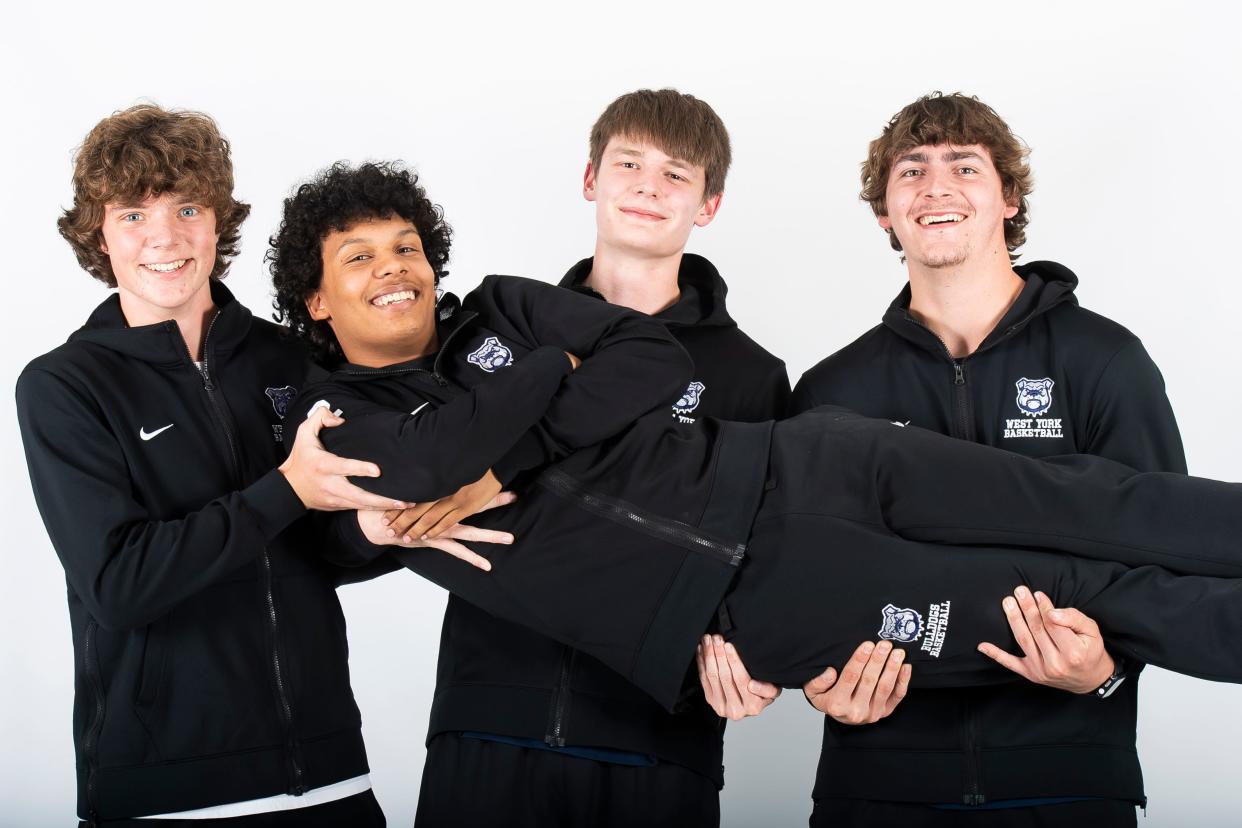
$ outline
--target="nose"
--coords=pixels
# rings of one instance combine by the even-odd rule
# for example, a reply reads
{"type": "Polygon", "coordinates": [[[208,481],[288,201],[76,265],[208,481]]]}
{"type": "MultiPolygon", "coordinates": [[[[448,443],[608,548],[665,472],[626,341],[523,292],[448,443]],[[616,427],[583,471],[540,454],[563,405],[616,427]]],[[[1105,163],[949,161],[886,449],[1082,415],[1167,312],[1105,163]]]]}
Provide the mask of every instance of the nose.
{"type": "Polygon", "coordinates": [[[660,193],[659,186],[661,179],[657,171],[644,169],[634,182],[633,188],[634,194],[643,195],[656,196],[660,193]]]}
{"type": "Polygon", "coordinates": [[[380,254],[377,256],[374,274],[375,278],[382,278],[394,275],[402,275],[409,271],[406,263],[393,253],[390,252],[386,254],[380,254]]]}
{"type": "Polygon", "coordinates": [[[165,210],[150,210],[146,218],[146,241],[149,246],[155,248],[162,248],[172,246],[176,240],[175,223],[172,216],[165,210]]]}
{"type": "Polygon", "coordinates": [[[938,169],[930,169],[923,177],[923,196],[930,199],[945,197],[951,194],[951,173],[938,169]]]}

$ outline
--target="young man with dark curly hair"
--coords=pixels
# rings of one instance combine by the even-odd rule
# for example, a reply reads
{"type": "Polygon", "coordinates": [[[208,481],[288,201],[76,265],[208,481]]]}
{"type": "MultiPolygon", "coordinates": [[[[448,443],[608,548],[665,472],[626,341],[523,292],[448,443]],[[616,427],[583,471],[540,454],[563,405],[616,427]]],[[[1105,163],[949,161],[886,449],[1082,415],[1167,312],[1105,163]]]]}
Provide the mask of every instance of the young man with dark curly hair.
{"type": "MultiPolygon", "coordinates": [[[[932,94],[900,110],[871,145],[862,172],[863,196],[907,266],[909,283],[888,309],[881,324],[804,374],[794,397],[797,411],[831,403],[1037,458],[1074,453],[1099,455],[1141,470],[1185,473],[1182,444],[1160,373],[1134,334],[1110,320],[1080,308],[1073,294],[1078,278],[1064,266],[1046,260],[1013,266],[1025,237],[1032,180],[1026,148],[994,110],[973,97],[932,94]],[[873,366],[886,366],[880,382],[873,366]]],[[[815,682],[807,694],[827,716],[811,824],[972,825],[984,817],[989,825],[1133,826],[1136,806],[1146,802],[1135,744],[1138,672],[1142,664],[1121,657],[1086,608],[1057,610],[1047,597],[1020,586],[1003,605],[1023,654],[1020,658],[985,644],[983,652],[1028,681],[1006,688],[916,692],[902,700],[903,685],[885,645],[858,657],[847,682],[815,682]],[[891,784],[891,767],[920,767],[916,783],[891,784]],[[932,766],[921,760],[932,753],[940,757],[932,766]]]]}
{"type": "MultiPolygon", "coordinates": [[[[707,419],[698,427],[670,418],[662,407],[690,375],[691,364],[659,322],[600,301],[513,277],[489,277],[463,301],[431,301],[441,248],[423,249],[416,218],[426,197],[408,172],[385,165],[334,168],[289,198],[271,258],[281,307],[306,310],[290,319],[296,334],[328,343],[345,361],[310,386],[293,405],[299,416],[325,408],[342,412],[346,421],[323,435],[329,449],[385,463],[385,476],[359,482],[382,494],[428,503],[487,477],[523,485],[517,505],[478,517],[482,527],[512,533],[512,547],[479,547],[487,567],[469,567],[444,555],[403,549],[374,512],[340,516],[331,526],[336,542],[359,565],[387,554],[501,620],[514,621],[600,660],[669,710],[677,708],[698,638],[713,619],[749,658],[757,676],[787,686],[802,685],[881,623],[886,638],[920,645],[908,656],[920,687],[962,687],[1011,682],[1013,675],[975,650],[980,639],[1003,641],[1009,627],[990,595],[1023,578],[1096,616],[1126,656],[1221,680],[1242,680],[1242,654],[1211,643],[1241,627],[1242,559],[1236,548],[1242,488],[1174,475],[1147,475],[1089,456],[1044,462],[827,407],[781,423],[742,424],[707,419]],[[309,230],[318,233],[320,257],[311,270],[288,269],[309,230]],[[1075,553],[1071,557],[1014,548],[1018,542],[1075,553]],[[1023,498],[988,500],[994,492],[1021,489],[1023,498]]],[[[533,802],[543,802],[535,788],[552,783],[583,808],[600,798],[599,824],[670,823],[589,774],[567,769],[564,758],[528,778],[533,802]]],[[[556,816],[539,804],[527,815],[494,809],[483,778],[474,798],[436,816],[439,825],[539,824],[556,816]]]]}
{"type": "Polygon", "coordinates": [[[18,415],[36,501],[66,574],[75,656],[74,734],[78,775],[78,815],[89,825],[381,826],[385,822],[370,788],[358,712],[350,690],[344,620],[334,591],[341,571],[321,561],[302,517],[310,509],[391,508],[394,500],[368,493],[347,481],[380,473],[374,465],[326,453],[316,434],[340,421],[323,411],[298,426],[287,453],[286,407],[303,385],[308,363],[302,346],[240,305],[222,284],[250,207],[234,198],[229,144],[206,114],[141,105],[113,114],[94,127],[78,152],[73,180],[74,202],[58,223],[85,270],[115,291],[65,344],[29,363],[17,383],[18,415]]]}

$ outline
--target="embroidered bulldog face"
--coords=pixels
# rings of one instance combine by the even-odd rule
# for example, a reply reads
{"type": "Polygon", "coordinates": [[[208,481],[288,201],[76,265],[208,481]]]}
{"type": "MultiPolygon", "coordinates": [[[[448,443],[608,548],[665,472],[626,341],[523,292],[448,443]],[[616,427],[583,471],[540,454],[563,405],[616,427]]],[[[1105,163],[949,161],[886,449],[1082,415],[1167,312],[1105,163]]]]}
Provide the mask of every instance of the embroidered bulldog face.
{"type": "Polygon", "coordinates": [[[491,373],[514,362],[512,353],[509,348],[500,343],[496,336],[488,336],[477,350],[467,356],[467,361],[477,366],[486,372],[491,373]]]}
{"type": "Polygon", "coordinates": [[[686,414],[693,411],[699,404],[701,395],[705,388],[704,382],[695,381],[690,383],[686,390],[683,394],[673,406],[674,411],[680,414],[686,414]]]}
{"type": "Polygon", "coordinates": [[[1022,412],[1030,416],[1042,414],[1049,410],[1051,403],[1051,391],[1055,383],[1049,378],[1035,379],[1021,378],[1016,382],[1017,394],[1016,400],[1019,408],[1022,412]]]}
{"type": "Polygon", "coordinates": [[[920,614],[912,609],[898,608],[891,604],[887,604],[882,611],[882,625],[879,631],[879,638],[907,643],[917,640],[923,629],[923,622],[920,614]]]}
{"type": "Polygon", "coordinates": [[[288,405],[293,401],[298,391],[292,386],[287,386],[281,387],[269,387],[265,389],[266,396],[270,399],[274,409],[278,416],[282,419],[285,417],[288,405]]]}

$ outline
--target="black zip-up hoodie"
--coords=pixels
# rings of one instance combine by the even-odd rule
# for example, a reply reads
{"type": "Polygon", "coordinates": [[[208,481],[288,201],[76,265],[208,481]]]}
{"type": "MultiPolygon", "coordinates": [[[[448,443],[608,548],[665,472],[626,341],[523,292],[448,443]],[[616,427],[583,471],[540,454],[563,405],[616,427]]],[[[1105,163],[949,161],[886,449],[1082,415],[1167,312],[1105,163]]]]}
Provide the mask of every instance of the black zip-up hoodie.
{"type": "MultiPolygon", "coordinates": [[[[443,435],[429,446],[462,445],[465,441],[451,436],[477,427],[491,399],[469,402],[469,413],[451,413],[447,405],[467,388],[507,402],[504,423],[491,430],[498,440],[512,440],[539,417],[568,362],[552,353],[545,368],[534,364],[546,347],[524,354],[536,342],[566,342],[595,354],[572,375],[571,382],[602,382],[600,392],[566,404],[564,390],[557,401],[577,412],[563,422],[596,423],[598,436],[651,408],[677,399],[689,376],[702,383],[701,393],[687,392],[670,414],[684,423],[703,413],[776,411],[784,405],[789,391],[782,364],[745,337],[723,310],[724,284],[713,267],[700,257],[686,257],[680,302],[651,318],[537,283],[490,276],[458,312],[450,296],[441,302],[440,350],[436,357],[379,370],[344,367],[310,393],[334,404],[345,399],[347,421],[358,425],[359,397],[390,410],[411,411],[423,400],[438,408],[435,422],[420,415],[408,425],[443,435]],[[487,374],[469,360],[493,336],[515,359],[505,370],[487,374]],[[591,403],[614,395],[618,382],[630,384],[633,408],[602,414],[591,403]],[[689,339],[696,362],[693,376],[687,363],[671,360],[667,330],[683,343],[689,339]],[[709,359],[712,353],[727,354],[737,365],[732,377],[709,359]],[[617,333],[604,339],[593,332],[605,323],[617,333]],[[540,311],[524,321],[537,295],[540,311]],[[709,320],[707,331],[694,328],[694,319],[709,320]],[[520,329],[495,330],[516,318],[520,329]],[[714,372],[702,375],[701,354],[714,372]],[[482,327],[475,313],[486,317],[492,327],[482,327]]],[[[721,784],[721,721],[699,697],[675,716],[603,663],[523,627],[491,616],[451,596],[442,639],[438,682],[428,738],[447,731],[475,731],[544,740],[553,745],[582,745],[645,753],[692,768],[721,784]]],[[[439,495],[481,475],[497,447],[469,443],[471,457],[429,457],[419,448],[424,473],[452,468],[453,480],[387,482],[393,492],[418,484],[439,495]]],[[[326,437],[330,446],[353,456],[374,457],[383,469],[394,465],[392,458],[410,453],[411,434],[392,431],[392,445],[375,445],[374,436],[348,427],[326,437]]],[[[510,464],[526,468],[565,451],[526,453],[519,449],[497,468],[503,479],[510,464]]],[[[580,281],[589,271],[590,259],[571,270],[566,283],[580,281]]],[[[591,445],[584,435],[551,443],[591,445]]]]}
{"type": "Polygon", "coordinates": [[[18,413],[35,498],[66,575],[75,657],[74,733],[78,776],[78,815],[92,821],[173,812],[311,789],[368,772],[358,713],[349,684],[344,620],[335,593],[336,571],[314,554],[318,544],[305,533],[302,504],[276,467],[283,456],[283,416],[309,365],[301,348],[270,323],[254,319],[220,283],[211,284],[218,310],[205,335],[203,367],[195,367],[175,322],[128,328],[115,295],[101,304],[67,343],[29,363],[16,384],[18,413]]]}
{"type": "MultiPolygon", "coordinates": [[[[1015,269],[1027,281],[1015,303],[972,355],[953,360],[941,339],[909,314],[910,286],[896,298],[877,327],[806,372],[794,392],[794,411],[835,403],[871,416],[910,424],[1034,457],[1079,453],[1102,455],[1140,470],[1186,472],[1179,432],[1159,372],[1138,339],[1122,326],[1078,306],[1073,293],[1078,278],[1065,267],[1051,262],[1034,262],[1015,269]]],[[[889,717],[871,726],[851,727],[827,718],[814,796],[976,805],[1003,800],[1073,796],[1102,797],[1144,802],[1142,777],[1135,748],[1137,676],[1133,675],[1106,701],[1029,683],[1001,690],[983,687],[962,691],[928,690],[911,693],[889,717]]]]}

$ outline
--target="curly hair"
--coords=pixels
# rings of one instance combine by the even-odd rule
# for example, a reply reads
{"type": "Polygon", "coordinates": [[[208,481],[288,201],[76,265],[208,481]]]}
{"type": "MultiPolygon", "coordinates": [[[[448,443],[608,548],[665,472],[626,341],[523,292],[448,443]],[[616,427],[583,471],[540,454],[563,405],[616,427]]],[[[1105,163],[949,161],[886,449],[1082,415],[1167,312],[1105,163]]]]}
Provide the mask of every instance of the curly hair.
{"type": "Polygon", "coordinates": [[[101,227],[107,204],[136,203],[166,192],[201,200],[214,211],[218,236],[212,278],[222,278],[239,248],[240,228],[251,207],[233,197],[234,180],[229,145],[212,118],[198,111],[166,110],[151,104],[141,104],[116,113],[100,121],[88,135],[76,154],[73,178],[74,203],[58,220],[59,232],[71,246],[82,268],[111,288],[118,284],[108,255],[103,252],[101,227]]]}
{"type": "MultiPolygon", "coordinates": [[[[1004,233],[1011,261],[1019,258],[1013,252],[1025,242],[1025,228],[1029,221],[1027,196],[1033,191],[1033,176],[1028,165],[1029,149],[992,108],[973,96],[934,92],[905,107],[892,118],[879,137],[870,143],[867,159],[862,163],[860,199],[869,203],[876,216],[887,216],[886,187],[894,159],[913,148],[926,145],[980,145],[988,149],[1001,180],[1004,197],[1007,203],[1019,207],[1015,217],[1004,220],[1004,233]]],[[[903,247],[889,228],[890,243],[894,250],[901,251],[903,247]]]]}
{"type": "Polygon", "coordinates": [[[333,231],[343,231],[364,220],[400,217],[414,225],[422,242],[424,254],[433,269],[436,285],[449,274],[445,266],[450,256],[452,229],[445,221],[442,208],[429,199],[416,174],[397,162],[365,163],[356,167],[342,161],[332,165],[301,186],[284,201],[282,223],[269,241],[270,248],[265,257],[273,281],[275,321],[287,323],[292,334],[308,345],[318,360],[340,359],[341,348],[327,322],[312,319],[305,301],[320,288],[323,275],[322,240],[333,231]]]}

